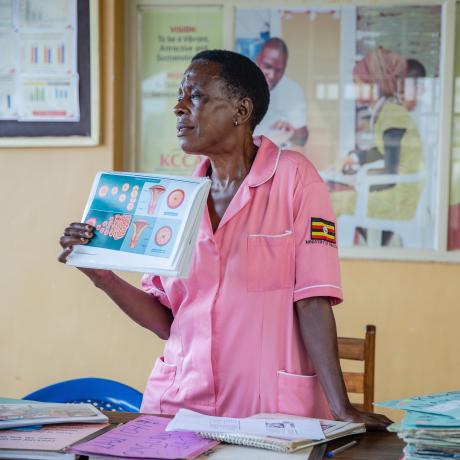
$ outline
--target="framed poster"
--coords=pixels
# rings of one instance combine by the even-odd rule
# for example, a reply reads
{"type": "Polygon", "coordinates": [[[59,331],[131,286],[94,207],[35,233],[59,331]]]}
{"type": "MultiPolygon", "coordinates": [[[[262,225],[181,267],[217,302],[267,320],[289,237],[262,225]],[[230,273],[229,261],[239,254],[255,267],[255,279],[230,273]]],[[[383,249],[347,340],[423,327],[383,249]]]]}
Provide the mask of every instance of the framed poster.
{"type": "Polygon", "coordinates": [[[313,162],[328,185],[338,222],[339,243],[343,247],[383,247],[421,249],[434,249],[436,245],[435,234],[437,197],[436,193],[440,114],[440,66],[442,23],[442,5],[360,6],[294,8],[237,8],[235,18],[235,49],[253,59],[264,73],[270,88],[271,101],[267,115],[254,133],[264,134],[282,147],[298,150],[313,162]]]}
{"type": "Polygon", "coordinates": [[[139,0],[126,5],[128,28],[127,100],[128,104],[125,167],[133,170],[179,174],[191,174],[199,158],[185,156],[179,149],[174,130],[175,91],[192,55],[204,47],[232,49],[253,59],[263,71],[270,88],[271,103],[267,115],[253,133],[266,135],[282,148],[297,150],[313,163],[328,186],[337,218],[339,249],[343,257],[364,258],[456,261],[460,255],[451,249],[460,249],[460,204],[459,162],[457,158],[458,122],[454,105],[454,64],[455,26],[459,23],[456,0],[414,0],[396,3],[389,0],[362,2],[304,2],[268,0],[263,5],[235,0],[197,2],[193,0],[139,0]]]}
{"type": "Polygon", "coordinates": [[[453,108],[452,131],[452,150],[451,159],[449,205],[448,240],[448,250],[456,250],[460,249],[460,3],[457,2],[456,9],[455,51],[454,74],[454,97],[453,108]]]}
{"type": "Polygon", "coordinates": [[[96,145],[99,141],[99,60],[98,37],[98,2],[94,0],[56,0],[44,2],[40,0],[4,0],[0,6],[0,46],[7,51],[0,65],[0,134],[2,147],[85,145],[96,145]]]}
{"type": "Polygon", "coordinates": [[[187,175],[193,171],[201,157],[185,155],[180,149],[176,134],[176,118],[172,109],[177,104],[178,89],[183,73],[196,53],[203,50],[223,47],[223,35],[222,30],[223,12],[221,6],[173,6],[142,6],[138,11],[138,38],[139,62],[136,89],[139,105],[136,115],[138,122],[138,144],[136,150],[138,154],[135,160],[136,170],[145,172],[153,171],[157,173],[187,175]]]}

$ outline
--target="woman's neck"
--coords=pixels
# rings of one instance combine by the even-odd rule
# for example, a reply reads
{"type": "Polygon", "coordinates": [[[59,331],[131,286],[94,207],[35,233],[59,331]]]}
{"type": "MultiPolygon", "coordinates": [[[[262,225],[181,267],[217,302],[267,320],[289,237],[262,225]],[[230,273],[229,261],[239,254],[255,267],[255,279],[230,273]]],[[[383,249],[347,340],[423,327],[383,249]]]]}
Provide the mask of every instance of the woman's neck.
{"type": "Polygon", "coordinates": [[[255,158],[258,148],[253,142],[251,136],[250,140],[247,138],[242,145],[233,149],[229,153],[208,154],[211,164],[207,174],[211,179],[214,186],[224,189],[236,183],[240,184],[248,174],[255,158]]]}

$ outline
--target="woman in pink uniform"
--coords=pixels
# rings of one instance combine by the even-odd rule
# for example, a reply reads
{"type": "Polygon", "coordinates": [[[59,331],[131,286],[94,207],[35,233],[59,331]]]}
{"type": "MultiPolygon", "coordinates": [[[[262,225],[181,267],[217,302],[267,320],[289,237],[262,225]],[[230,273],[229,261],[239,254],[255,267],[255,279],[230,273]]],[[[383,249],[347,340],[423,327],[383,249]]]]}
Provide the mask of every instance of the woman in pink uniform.
{"type": "MultiPolygon", "coordinates": [[[[142,405],[142,412],[174,414],[181,406],[212,415],[242,417],[262,412],[277,412],[364,422],[369,428],[382,429],[390,422],[384,415],[360,412],[350,404],[344,385],[338,357],[336,328],[331,306],[342,301],[334,219],[325,185],[310,162],[300,154],[290,151],[280,151],[267,137],[253,138],[252,133],[265,114],[269,101],[269,91],[263,74],[251,60],[231,51],[203,51],[194,57],[181,82],[177,105],[173,108],[177,118],[177,134],[182,149],[189,154],[206,156],[195,172],[195,176],[208,176],[212,182],[207,209],[202,220],[190,277],[185,279],[144,275],[141,290],[129,284],[109,270],[81,269],[98,287],[104,291],[136,322],[166,340],[164,355],[157,359],[147,384],[142,405]]],[[[82,223],[74,223],[67,228],[60,241],[63,251],[59,259],[63,263],[75,244],[86,243],[93,235],[93,227],[82,223]]]]}

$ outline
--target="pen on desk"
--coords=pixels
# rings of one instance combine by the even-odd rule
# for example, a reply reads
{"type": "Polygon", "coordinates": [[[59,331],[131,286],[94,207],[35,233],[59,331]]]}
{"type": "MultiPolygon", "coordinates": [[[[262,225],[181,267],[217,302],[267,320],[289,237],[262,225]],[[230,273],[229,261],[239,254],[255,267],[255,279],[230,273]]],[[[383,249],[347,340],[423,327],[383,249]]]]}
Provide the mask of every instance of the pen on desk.
{"type": "Polygon", "coordinates": [[[356,445],[358,441],[354,440],[335,449],[326,452],[326,457],[329,458],[333,457],[337,454],[346,450],[356,445]]]}

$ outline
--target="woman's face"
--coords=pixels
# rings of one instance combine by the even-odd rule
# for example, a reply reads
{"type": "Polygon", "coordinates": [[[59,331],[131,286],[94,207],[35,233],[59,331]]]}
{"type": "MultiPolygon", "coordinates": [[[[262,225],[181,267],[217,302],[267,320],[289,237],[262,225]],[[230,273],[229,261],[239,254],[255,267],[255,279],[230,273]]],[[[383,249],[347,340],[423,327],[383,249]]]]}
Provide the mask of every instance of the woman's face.
{"type": "Polygon", "coordinates": [[[223,83],[219,76],[220,66],[217,62],[195,61],[186,70],[179,88],[178,102],[174,108],[174,112],[177,118],[177,133],[182,151],[193,154],[203,154],[219,152],[220,148],[233,133],[235,116],[237,112],[235,102],[227,96],[223,83]]]}

